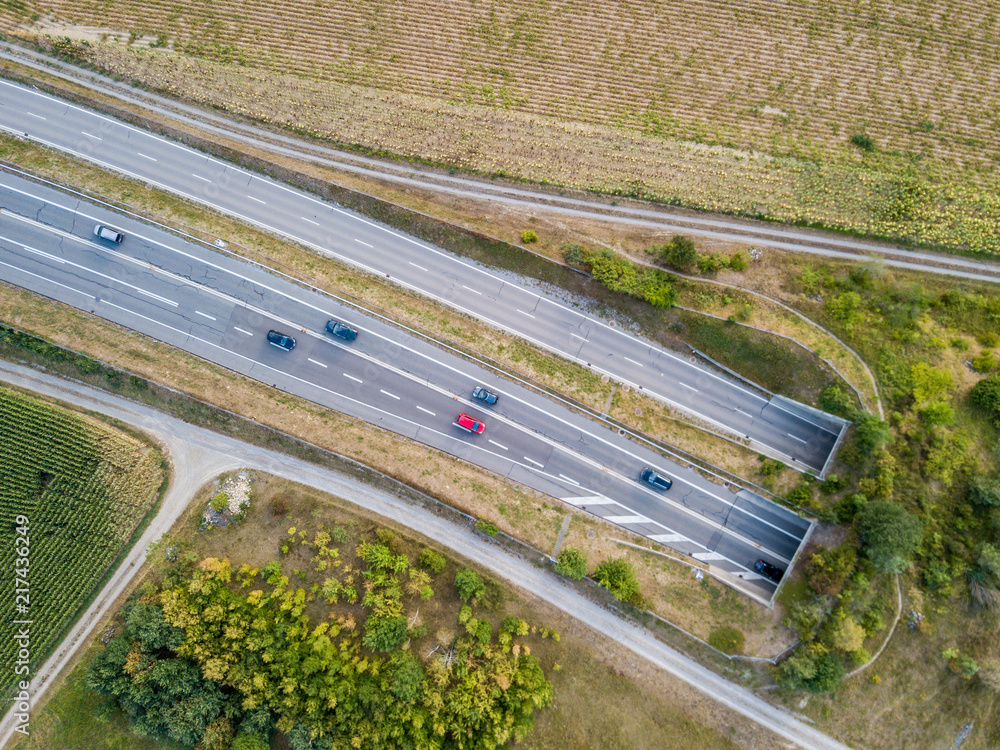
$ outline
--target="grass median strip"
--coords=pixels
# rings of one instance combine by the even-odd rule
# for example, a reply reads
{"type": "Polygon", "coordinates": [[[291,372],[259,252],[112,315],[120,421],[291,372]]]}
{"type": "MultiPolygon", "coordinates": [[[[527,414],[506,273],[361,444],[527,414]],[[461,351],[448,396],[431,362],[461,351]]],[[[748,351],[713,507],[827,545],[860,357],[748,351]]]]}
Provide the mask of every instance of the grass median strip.
{"type": "MultiPolygon", "coordinates": [[[[229,245],[256,262],[287,272],[309,285],[351,295],[391,318],[469,351],[474,351],[571,398],[600,414],[613,386],[585,367],[540,350],[527,343],[438,304],[433,301],[316,254],[174,196],[8,136],[0,135],[0,155],[24,168],[47,177],[132,206],[139,213],[148,212],[206,238],[224,237],[229,245]]],[[[652,434],[655,438],[666,441],[692,455],[713,455],[719,467],[737,476],[753,476],[756,454],[739,446],[729,443],[673,417],[661,403],[639,396],[647,413],[661,411],[671,424],[670,433],[652,434]]],[[[627,412],[612,415],[634,429],[643,429],[627,412]]],[[[538,275],[552,272],[555,266],[538,258],[538,275]]],[[[509,248],[511,267],[517,267],[519,251],[509,248]]],[[[586,278],[564,269],[567,278],[576,281],[586,278]]],[[[654,311],[636,307],[637,314],[650,316],[654,311]]],[[[487,252],[477,259],[488,261],[491,256],[487,252]]]]}

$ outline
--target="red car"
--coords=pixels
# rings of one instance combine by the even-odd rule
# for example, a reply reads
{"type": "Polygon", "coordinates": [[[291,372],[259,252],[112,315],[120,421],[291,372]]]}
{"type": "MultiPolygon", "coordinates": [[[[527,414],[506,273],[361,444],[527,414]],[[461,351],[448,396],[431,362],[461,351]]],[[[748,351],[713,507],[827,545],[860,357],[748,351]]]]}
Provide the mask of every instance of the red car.
{"type": "Polygon", "coordinates": [[[485,426],[482,422],[476,420],[470,416],[464,413],[460,413],[455,423],[458,427],[471,433],[482,434],[484,430],[485,426]]]}

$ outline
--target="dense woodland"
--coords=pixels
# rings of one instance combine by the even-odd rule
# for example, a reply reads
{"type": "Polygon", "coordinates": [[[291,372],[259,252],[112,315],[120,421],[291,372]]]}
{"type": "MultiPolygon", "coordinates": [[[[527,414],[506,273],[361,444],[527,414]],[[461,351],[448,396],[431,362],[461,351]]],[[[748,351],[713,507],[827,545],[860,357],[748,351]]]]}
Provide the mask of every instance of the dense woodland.
{"type": "Polygon", "coordinates": [[[149,586],[122,611],[123,629],[92,662],[86,679],[93,690],[112,696],[140,735],[168,738],[204,750],[264,750],[274,731],[284,733],[292,750],[404,748],[495,748],[527,735],[533,727],[535,712],[552,702],[552,688],[526,641],[533,630],[524,620],[507,615],[496,630],[485,611],[486,584],[474,570],[459,568],[452,581],[439,580],[446,559],[426,549],[417,565],[392,549],[392,534],[381,533],[379,541],[360,542],[354,552],[358,565],[322,530],[309,539],[291,529],[290,543],[311,556],[313,584],[307,589],[292,585],[277,561],[258,570],[245,564],[235,569],[227,559],[207,558],[195,563],[193,553],[179,553],[174,542],[162,543],[159,552],[176,560],[166,566],[161,585],[149,586]],[[427,625],[414,626],[407,616],[411,606],[434,596],[432,585],[454,585],[462,602],[453,637],[420,654],[411,645],[427,633],[427,625]]]}

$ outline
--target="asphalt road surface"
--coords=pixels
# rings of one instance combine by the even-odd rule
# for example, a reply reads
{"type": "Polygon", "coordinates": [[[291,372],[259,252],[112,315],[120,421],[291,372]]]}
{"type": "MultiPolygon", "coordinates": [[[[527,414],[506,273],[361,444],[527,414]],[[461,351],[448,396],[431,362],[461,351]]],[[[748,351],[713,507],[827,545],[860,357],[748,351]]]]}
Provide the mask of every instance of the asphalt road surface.
{"type": "Polygon", "coordinates": [[[844,421],[781,399],[770,399],[643,339],[483,267],[464,260],[312,196],[146,132],[22,86],[0,80],[0,128],[137,178],[287,237],[327,255],[372,272],[611,377],[728,432],[749,438],[753,447],[806,471],[823,472],[847,425],[844,421]]]}
{"type": "Polygon", "coordinates": [[[770,601],[776,585],[752,569],[760,557],[786,568],[810,532],[810,522],[745,490],[720,486],[566,407],[415,336],[258,267],[43,186],[0,173],[0,278],[138,331],[263,382],[470,461],[708,563],[716,575],[762,601],[770,601]],[[647,465],[673,478],[673,488],[661,493],[638,480],[647,465]],[[348,322],[361,332],[356,341],[345,342],[324,332],[330,318],[348,322]],[[469,414],[487,425],[483,435],[470,435],[455,424],[458,413],[469,414]],[[121,245],[94,237],[97,223],[113,225],[126,233],[121,245]],[[471,399],[471,390],[481,383],[501,395],[493,408],[471,399]],[[298,340],[291,352],[269,344],[267,331],[276,329],[298,340]]]}
{"type": "MultiPolygon", "coordinates": [[[[173,463],[173,481],[154,520],[94,601],[50,659],[33,676],[30,689],[33,706],[108,614],[114,601],[124,591],[143,562],[145,548],[171,527],[190,501],[197,488],[221,472],[242,468],[264,471],[339,496],[432,539],[491,571],[495,576],[530,595],[537,596],[588,626],[598,635],[609,638],[724,705],[806,750],[847,750],[846,746],[747,690],[732,683],[662,643],[651,634],[582,597],[546,571],[436,514],[343,474],[315,466],[286,455],[241,442],[186,423],[155,410],[85,386],[0,361],[0,380],[110,416],[149,433],[165,445],[173,463]]],[[[0,746],[6,745],[13,733],[13,718],[9,711],[0,722],[0,746]]]]}
{"type": "Polygon", "coordinates": [[[964,258],[953,254],[918,251],[884,242],[839,236],[831,232],[809,230],[727,216],[677,210],[659,204],[635,205],[628,201],[607,202],[508,182],[482,179],[473,175],[452,174],[413,163],[397,163],[319,145],[277,132],[230,119],[218,113],[124,85],[107,77],[22,47],[0,42],[0,56],[107,96],[139,106],[169,122],[185,123],[204,133],[247,144],[270,153],[308,161],[404,186],[561,216],[580,217],[632,227],[645,227],[664,232],[686,233],[707,238],[752,243],[760,247],[852,260],[877,259],[887,266],[966,279],[1000,282],[1000,263],[964,258]]]}

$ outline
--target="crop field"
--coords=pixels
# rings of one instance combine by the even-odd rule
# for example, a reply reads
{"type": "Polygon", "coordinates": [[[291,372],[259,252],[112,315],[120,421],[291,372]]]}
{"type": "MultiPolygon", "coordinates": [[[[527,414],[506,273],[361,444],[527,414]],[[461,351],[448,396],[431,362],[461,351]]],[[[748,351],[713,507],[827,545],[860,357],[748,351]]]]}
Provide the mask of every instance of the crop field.
{"type": "Polygon", "coordinates": [[[163,479],[159,454],[140,440],[97,421],[5,389],[0,389],[0,507],[4,520],[0,537],[0,668],[0,690],[5,690],[16,680],[15,665],[19,644],[12,639],[19,628],[13,620],[29,621],[31,669],[41,661],[59,634],[105,575],[150,508],[163,479]],[[27,558],[27,576],[15,579],[14,568],[24,569],[27,558]]]}
{"type": "Polygon", "coordinates": [[[74,55],[129,80],[266,121],[308,131],[337,141],[481,172],[639,196],[785,221],[809,222],[940,245],[1000,253],[1000,200],[995,167],[1000,155],[1000,63],[997,20],[986,4],[922,0],[879,5],[845,2],[688,3],[635,0],[604,3],[522,0],[499,4],[375,0],[361,3],[290,0],[178,4],[154,0],[124,3],[77,0],[25,0],[0,6],[7,30],[110,42],[77,49],[74,55]]]}

